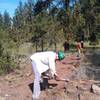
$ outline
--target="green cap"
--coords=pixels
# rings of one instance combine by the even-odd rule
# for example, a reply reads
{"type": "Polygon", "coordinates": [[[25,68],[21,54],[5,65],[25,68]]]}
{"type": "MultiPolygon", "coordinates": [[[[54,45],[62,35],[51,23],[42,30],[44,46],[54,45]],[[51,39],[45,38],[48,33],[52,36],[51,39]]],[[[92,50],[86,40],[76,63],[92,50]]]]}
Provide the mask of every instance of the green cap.
{"type": "Polygon", "coordinates": [[[64,52],[60,51],[58,53],[58,59],[60,60],[64,59],[65,55],[64,56],[64,52]]]}

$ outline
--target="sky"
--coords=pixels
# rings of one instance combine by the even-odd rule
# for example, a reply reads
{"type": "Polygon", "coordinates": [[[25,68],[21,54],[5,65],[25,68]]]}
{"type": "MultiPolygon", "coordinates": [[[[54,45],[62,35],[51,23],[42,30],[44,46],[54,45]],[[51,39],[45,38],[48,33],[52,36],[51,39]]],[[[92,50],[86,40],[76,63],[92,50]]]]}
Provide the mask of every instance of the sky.
{"type": "Polygon", "coordinates": [[[5,10],[11,15],[9,16],[13,16],[14,14],[15,10],[19,4],[19,1],[22,1],[23,3],[27,1],[28,0],[0,0],[0,13],[3,14],[5,10]]]}
{"type": "MultiPolygon", "coordinates": [[[[19,4],[19,1],[22,1],[22,3],[27,2],[27,0],[0,0],[0,13],[3,14],[4,14],[5,9],[8,13],[9,13],[11,17],[13,17],[15,10],[19,4]]],[[[35,2],[36,0],[33,1],[35,2]]]]}

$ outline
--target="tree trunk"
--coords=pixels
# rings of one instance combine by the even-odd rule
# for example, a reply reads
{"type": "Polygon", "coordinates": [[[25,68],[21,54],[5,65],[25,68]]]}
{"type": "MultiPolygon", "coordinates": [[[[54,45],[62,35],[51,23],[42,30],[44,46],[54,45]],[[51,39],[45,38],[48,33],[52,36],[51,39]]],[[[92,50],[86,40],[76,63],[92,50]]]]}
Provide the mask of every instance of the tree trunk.
{"type": "Polygon", "coordinates": [[[42,38],[41,41],[41,48],[43,52],[44,50],[44,48],[43,45],[44,47],[43,43],[44,43],[42,38]]]}

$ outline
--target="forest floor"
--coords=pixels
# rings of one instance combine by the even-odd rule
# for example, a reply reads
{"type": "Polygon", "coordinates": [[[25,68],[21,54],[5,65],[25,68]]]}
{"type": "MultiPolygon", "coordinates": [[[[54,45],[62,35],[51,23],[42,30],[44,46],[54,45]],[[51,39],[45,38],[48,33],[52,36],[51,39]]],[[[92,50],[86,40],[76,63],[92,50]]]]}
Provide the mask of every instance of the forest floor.
{"type": "MultiPolygon", "coordinates": [[[[85,54],[83,54],[79,57],[78,58],[76,53],[66,53],[66,57],[63,61],[59,62],[57,62],[56,66],[58,75],[64,78],[68,78],[71,80],[68,82],[61,81],[49,80],[49,86],[50,88],[46,90],[41,90],[40,100],[100,100],[100,94],[94,93],[91,91],[91,87],[95,82],[97,83],[98,81],[100,86],[100,82],[98,80],[90,79],[86,77],[82,77],[82,73],[84,75],[82,72],[79,74],[77,74],[77,73],[82,66],[91,64],[95,66],[99,66],[100,69],[100,61],[97,57],[93,56],[94,52],[90,51],[86,51],[85,54]],[[90,54],[90,58],[89,59],[88,54],[89,56],[90,54]],[[95,61],[94,63],[91,62],[95,61]],[[96,61],[98,61],[99,62],[95,62],[96,61]],[[90,59],[91,58],[92,56],[92,59],[90,59]],[[96,63],[97,65],[94,64],[96,63]]],[[[26,57],[25,59],[24,57],[20,63],[20,69],[16,70],[15,71],[11,73],[6,75],[0,76],[0,100],[32,100],[32,87],[34,78],[34,74],[30,74],[32,71],[31,63],[29,58],[26,57]]],[[[99,76],[100,74],[100,70],[99,70],[98,74],[99,76]]],[[[100,54],[100,51],[97,51],[98,54],[100,54]]],[[[99,80],[100,78],[100,77],[98,78],[99,80]]]]}

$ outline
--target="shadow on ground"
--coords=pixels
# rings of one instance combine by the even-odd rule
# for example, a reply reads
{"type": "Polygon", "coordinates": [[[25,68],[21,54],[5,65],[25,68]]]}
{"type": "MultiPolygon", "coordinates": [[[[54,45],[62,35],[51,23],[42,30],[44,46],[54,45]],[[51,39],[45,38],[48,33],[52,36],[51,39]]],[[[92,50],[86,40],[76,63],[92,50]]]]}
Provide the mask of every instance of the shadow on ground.
{"type": "Polygon", "coordinates": [[[86,55],[86,56],[90,61],[93,65],[98,66],[100,66],[100,52],[96,53],[94,52],[89,55],[86,55]]]}
{"type": "MultiPolygon", "coordinates": [[[[41,92],[42,91],[44,91],[49,88],[49,89],[53,89],[52,88],[57,86],[58,85],[54,83],[50,84],[52,83],[48,83],[48,87],[45,87],[43,83],[40,83],[41,92]]],[[[34,84],[35,83],[31,83],[30,82],[29,87],[33,94],[33,90],[34,86],[33,88],[34,84]]]]}

